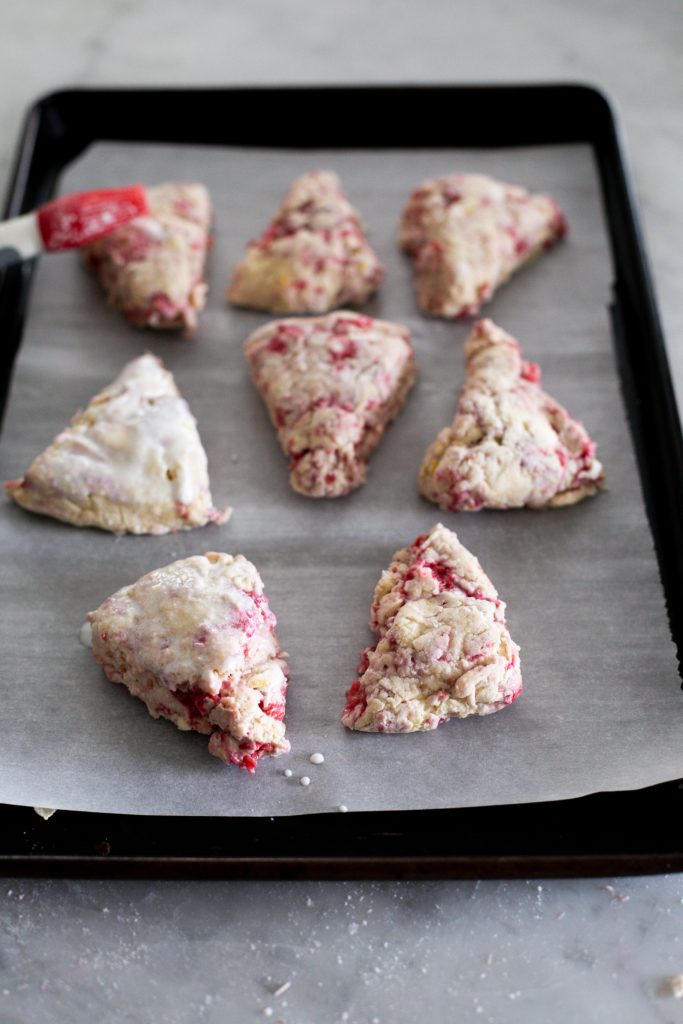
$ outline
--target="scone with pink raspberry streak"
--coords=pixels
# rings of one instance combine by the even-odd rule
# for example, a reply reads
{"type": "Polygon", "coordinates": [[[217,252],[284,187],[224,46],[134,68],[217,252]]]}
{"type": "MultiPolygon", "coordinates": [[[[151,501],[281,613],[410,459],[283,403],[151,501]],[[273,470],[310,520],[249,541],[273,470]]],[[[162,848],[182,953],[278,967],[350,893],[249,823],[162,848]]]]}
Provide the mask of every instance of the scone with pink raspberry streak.
{"type": "Polygon", "coordinates": [[[376,588],[371,613],[371,628],[376,632],[377,642],[362,653],[358,678],[350,687],[341,721],[347,728],[366,732],[403,733],[432,730],[447,719],[490,714],[511,704],[522,690],[519,649],[510,636],[505,621],[505,606],[475,557],[459,541],[455,533],[438,523],[429,533],[418,537],[411,546],[397,551],[388,570],[383,573],[376,588]]]}
{"type": "Polygon", "coordinates": [[[22,478],[4,484],[11,498],[26,510],[52,517],[79,527],[95,527],[115,533],[158,534],[228,521],[231,509],[220,511],[213,506],[208,477],[207,459],[192,413],[177,388],[172,375],[155,356],[146,354],[128,363],[113,383],[101,390],[36,459],[22,478]]]}
{"type": "Polygon", "coordinates": [[[489,319],[477,322],[465,346],[467,375],[452,425],[442,430],[425,454],[419,474],[419,487],[423,496],[449,511],[474,511],[482,508],[505,509],[527,506],[537,508],[570,505],[597,493],[604,483],[603,467],[595,456],[596,447],[583,426],[540,387],[541,372],[538,365],[524,360],[518,342],[489,319]]]}
{"type": "Polygon", "coordinates": [[[207,288],[203,278],[204,267],[210,242],[211,207],[209,194],[204,185],[196,183],[170,183],[151,187],[147,191],[150,212],[148,217],[138,219],[111,232],[85,248],[84,256],[101,283],[109,303],[134,326],[158,329],[183,329],[186,335],[193,333],[197,326],[199,313],[204,306],[207,288]]]}
{"type": "Polygon", "coordinates": [[[551,197],[540,194],[531,194],[520,186],[508,184],[484,175],[456,173],[422,183],[411,195],[403,213],[400,228],[400,245],[413,257],[417,302],[424,312],[447,318],[456,318],[475,315],[496,289],[516,271],[565,235],[568,228],[563,213],[551,197]]]}
{"type": "Polygon", "coordinates": [[[295,491],[310,497],[339,497],[364,483],[369,457],[379,443],[386,425],[398,415],[416,375],[409,330],[403,326],[344,311],[318,318],[294,318],[271,322],[254,332],[245,342],[245,354],[255,383],[265,403],[283,449],[290,459],[290,484],[295,491]]]}
{"type": "Polygon", "coordinates": [[[242,556],[211,552],[190,557],[151,572],[109,597],[97,610],[89,613],[93,654],[110,681],[124,684],[131,694],[144,702],[153,718],[167,718],[183,731],[192,730],[209,736],[209,751],[225,762],[253,772],[260,757],[288,752],[284,721],[288,670],[275,633],[276,620],[269,607],[260,575],[254,565],[242,556]]]}
{"type": "Polygon", "coordinates": [[[295,180],[271,223],[261,236],[249,244],[246,255],[236,268],[226,297],[234,304],[277,313],[322,313],[340,306],[362,304],[377,290],[383,278],[383,268],[366,238],[360,216],[346,198],[337,175],[329,171],[315,170],[295,180]]]}

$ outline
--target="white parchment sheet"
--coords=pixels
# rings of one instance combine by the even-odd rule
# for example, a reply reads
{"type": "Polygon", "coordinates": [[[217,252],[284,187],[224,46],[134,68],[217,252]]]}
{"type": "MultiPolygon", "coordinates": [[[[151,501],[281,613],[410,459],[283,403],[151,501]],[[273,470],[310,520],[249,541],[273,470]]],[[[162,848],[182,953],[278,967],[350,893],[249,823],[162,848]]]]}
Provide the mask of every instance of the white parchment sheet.
{"type": "Polygon", "coordinates": [[[43,258],[38,270],[0,448],[2,478],[15,478],[98,389],[112,380],[127,361],[149,349],[163,358],[194,412],[207,450],[215,502],[235,507],[229,524],[161,537],[122,537],[62,525],[0,500],[2,557],[0,802],[94,811],[188,815],[277,815],[327,811],[456,807],[569,798],[599,790],[635,788],[683,776],[683,695],[616,372],[607,313],[611,267],[595,169],[589,148],[578,146],[496,151],[283,152],[118,144],[95,146],[70,168],[60,185],[63,191],[140,181],[201,180],[210,187],[215,207],[215,243],[209,259],[209,300],[195,340],[135,331],[104,304],[98,287],[73,253],[43,258]],[[570,237],[502,288],[484,312],[519,339],[528,358],[541,362],[545,388],[584,422],[598,443],[610,489],[570,509],[446,514],[418,497],[415,479],[424,448],[452,417],[464,374],[463,345],[469,326],[426,319],[415,308],[409,263],[396,249],[397,219],[410,189],[422,179],[455,169],[482,171],[554,194],[569,216],[570,237]],[[228,308],[223,297],[231,267],[268,221],[292,177],[314,167],[336,168],[387,269],[386,284],[365,311],[411,326],[420,378],[406,406],[374,455],[367,484],[347,498],[315,502],[289,489],[287,466],[242,355],[243,339],[269,316],[228,308]],[[155,567],[209,549],[245,554],[261,571],[292,671],[286,719],[292,754],[261,761],[255,776],[225,766],[207,753],[207,739],[150,718],[144,706],[107,680],[78,638],[83,616],[114,591],[155,567]],[[510,631],[521,647],[524,693],[512,707],[490,717],[445,723],[434,733],[396,736],[353,734],[340,726],[340,714],[361,648],[372,638],[367,623],[373,587],[392,554],[441,518],[477,556],[507,603],[510,631]],[[326,755],[322,766],[308,763],[316,750],[326,755]]]}

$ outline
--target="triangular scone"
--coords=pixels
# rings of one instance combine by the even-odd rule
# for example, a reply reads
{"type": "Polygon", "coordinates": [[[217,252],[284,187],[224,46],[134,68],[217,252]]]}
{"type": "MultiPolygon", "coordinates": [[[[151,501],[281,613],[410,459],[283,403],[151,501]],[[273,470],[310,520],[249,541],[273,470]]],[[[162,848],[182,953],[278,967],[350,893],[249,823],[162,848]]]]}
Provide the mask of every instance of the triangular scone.
{"type": "Polygon", "coordinates": [[[116,592],[87,617],[91,624],[93,654],[111,681],[124,684],[131,694],[143,700],[152,716],[170,719],[179,729],[210,734],[209,749],[214,756],[253,772],[260,757],[288,752],[284,721],[288,670],[275,633],[276,618],[270,610],[259,572],[244,556],[211,552],[178,561],[145,575],[135,583],[116,592]]]}
{"type": "Polygon", "coordinates": [[[403,733],[434,729],[446,719],[488,714],[506,707],[519,695],[522,685],[518,647],[511,638],[505,622],[505,606],[477,560],[459,541],[456,534],[439,524],[407,548],[397,551],[388,570],[384,572],[375,590],[370,622],[378,641],[362,653],[358,677],[349,690],[341,722],[348,728],[368,732],[403,733]]]}
{"type": "Polygon", "coordinates": [[[212,506],[206,458],[195,421],[172,376],[157,358],[148,353],[129,363],[114,382],[97,394],[34,462],[22,478],[4,484],[9,495],[22,507],[79,526],[93,526],[116,533],[157,534],[228,520],[231,510],[219,512],[212,506]]]}
{"type": "Polygon", "coordinates": [[[465,345],[466,379],[452,426],[443,429],[425,454],[419,474],[419,489],[424,496],[449,511],[474,511],[484,507],[499,509],[569,505],[596,493],[604,482],[603,466],[595,457],[596,446],[582,425],[540,388],[541,371],[537,364],[524,361],[517,341],[488,319],[477,322],[465,345]]]}
{"type": "Polygon", "coordinates": [[[399,412],[415,377],[414,360],[407,327],[343,311],[319,318],[305,319],[295,318],[271,322],[253,333],[244,345],[255,383],[267,407],[284,452],[290,457],[290,483],[294,490],[311,497],[339,497],[364,483],[369,456],[378,444],[386,426],[399,412]]]}
{"type": "Polygon", "coordinates": [[[551,197],[540,194],[530,194],[522,187],[504,183],[480,174],[452,174],[422,183],[411,195],[402,217],[400,232],[401,247],[414,257],[415,285],[418,304],[425,312],[448,318],[476,315],[481,306],[512,273],[561,238],[567,231],[565,216],[551,197]]]}
{"type": "Polygon", "coordinates": [[[266,311],[286,313],[323,313],[338,306],[363,304],[379,286],[383,278],[383,268],[365,236],[361,219],[344,194],[336,174],[324,171],[313,171],[295,180],[271,223],[261,236],[250,244],[245,257],[235,270],[227,295],[232,303],[266,311]]]}
{"type": "Polygon", "coordinates": [[[137,326],[159,329],[184,329],[188,335],[196,328],[199,312],[204,306],[207,286],[202,277],[210,240],[211,206],[208,190],[199,183],[169,183],[147,189],[150,214],[111,232],[85,248],[85,257],[103,286],[109,303],[121,312],[129,322],[137,326]]]}

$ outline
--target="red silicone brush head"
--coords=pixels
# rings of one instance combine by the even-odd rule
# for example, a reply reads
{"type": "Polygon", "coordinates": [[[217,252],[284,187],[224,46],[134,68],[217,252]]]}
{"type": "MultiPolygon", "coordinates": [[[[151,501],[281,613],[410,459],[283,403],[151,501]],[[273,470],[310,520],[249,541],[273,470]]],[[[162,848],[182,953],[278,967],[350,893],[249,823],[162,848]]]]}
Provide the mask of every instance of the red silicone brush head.
{"type": "Polygon", "coordinates": [[[135,185],[123,188],[95,190],[63,196],[44,205],[37,212],[38,225],[45,250],[51,252],[79,247],[93,241],[117,227],[137,217],[148,214],[147,196],[143,186],[135,185]]]}

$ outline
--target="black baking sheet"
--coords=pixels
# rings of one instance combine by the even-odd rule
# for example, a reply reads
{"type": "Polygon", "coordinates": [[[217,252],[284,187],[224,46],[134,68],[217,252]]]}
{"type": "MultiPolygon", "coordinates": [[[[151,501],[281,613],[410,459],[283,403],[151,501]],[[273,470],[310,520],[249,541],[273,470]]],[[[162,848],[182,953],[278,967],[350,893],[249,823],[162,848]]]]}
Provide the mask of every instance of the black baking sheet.
{"type": "MultiPolygon", "coordinates": [[[[663,352],[657,324],[648,290],[646,273],[641,263],[636,234],[625,240],[615,237],[615,224],[611,222],[611,206],[621,194],[626,206],[619,209],[618,230],[622,235],[628,227],[630,210],[628,192],[620,178],[620,166],[607,161],[603,150],[609,137],[605,135],[605,116],[610,126],[609,112],[601,98],[596,94],[584,89],[532,89],[525,90],[511,90],[526,97],[525,113],[530,116],[523,118],[523,135],[530,123],[541,129],[536,118],[544,103],[562,98],[571,102],[567,103],[567,137],[564,141],[584,141],[595,142],[588,133],[575,135],[573,121],[577,108],[583,105],[585,114],[592,112],[596,130],[600,129],[600,141],[594,147],[606,186],[607,213],[612,231],[613,252],[617,276],[617,289],[621,290],[626,279],[631,284],[628,293],[633,307],[628,311],[632,319],[628,321],[630,328],[634,322],[649,329],[649,358],[644,361],[650,370],[644,381],[637,367],[637,355],[643,356],[643,337],[641,333],[637,338],[631,331],[617,331],[617,350],[624,374],[627,387],[628,406],[632,417],[637,442],[646,465],[653,466],[651,451],[647,444],[647,432],[644,428],[645,423],[651,428],[652,415],[639,422],[639,408],[648,397],[644,390],[645,382],[654,390],[660,407],[666,415],[662,417],[661,429],[666,431],[668,440],[667,453],[680,453],[680,438],[670,393],[670,384],[665,364],[662,360],[663,352]],[[634,389],[633,380],[638,381],[638,387],[634,389]],[[642,293],[639,302],[638,290],[642,293]]],[[[408,108],[413,104],[428,100],[433,104],[441,103],[445,106],[463,99],[470,99],[470,108],[477,107],[483,116],[498,99],[498,109],[502,112],[511,99],[510,90],[494,89],[486,90],[376,90],[364,91],[334,90],[325,95],[332,105],[353,102],[364,97],[369,105],[381,105],[385,113],[385,129],[377,132],[373,140],[373,146],[382,145],[391,146],[400,143],[402,147],[418,144],[434,146],[436,142],[428,138],[419,138],[422,129],[416,128],[418,139],[413,139],[410,127],[396,122],[401,102],[408,108]],[[400,136],[392,133],[399,129],[400,136]],[[377,134],[382,135],[378,141],[377,134]]],[[[216,93],[184,94],[171,97],[164,93],[143,94],[146,100],[151,101],[154,95],[158,104],[163,105],[163,96],[167,96],[167,103],[175,102],[175,109],[182,108],[183,104],[193,102],[194,110],[205,109],[208,118],[212,106],[226,101],[226,96],[216,93]]],[[[274,94],[264,91],[242,93],[233,99],[245,101],[238,106],[243,113],[247,107],[254,117],[258,117],[259,104],[278,104],[294,97],[303,98],[307,93],[297,93],[284,97],[281,90],[274,94]]],[[[382,815],[346,815],[343,825],[327,823],[325,827],[348,836],[349,841],[358,836],[359,822],[363,822],[362,831],[372,833],[380,826],[374,823],[369,827],[368,818],[377,818],[378,822],[382,815]]],[[[480,138],[481,128],[473,124],[465,124],[464,128],[459,124],[457,144],[464,147],[501,141],[511,143],[513,139],[505,137],[505,128],[497,138],[480,138]]],[[[122,114],[126,98],[133,102],[134,93],[130,93],[125,97],[118,95],[119,103],[114,102],[117,94],[97,95],[101,102],[97,108],[107,112],[111,106],[112,125],[111,135],[115,138],[119,137],[114,123],[122,114]]],[[[254,129],[245,119],[245,123],[236,125],[232,139],[220,138],[212,139],[181,136],[183,141],[213,141],[223,144],[255,144],[250,134],[254,129]]],[[[61,106],[60,115],[63,120],[67,111],[80,98],[86,106],[95,97],[90,92],[63,96],[47,102],[61,106]]],[[[652,480],[646,476],[646,491],[657,537],[657,517],[660,511],[655,500],[657,488],[652,485],[652,480]]],[[[65,155],[70,147],[64,144],[70,141],[72,150],[80,149],[85,139],[68,138],[62,137],[59,144],[47,150],[52,153],[61,150],[65,155]]],[[[413,812],[413,824],[409,825],[411,814],[405,814],[403,837],[407,842],[415,826],[415,813],[426,824],[425,812],[413,812]]],[[[559,142],[560,138],[545,139],[539,130],[539,135],[521,140],[538,145],[548,141],[559,142]]],[[[269,842],[268,857],[284,856],[282,845],[276,843],[273,848],[269,842]]],[[[132,837],[137,832],[142,839],[145,826],[141,819],[134,819],[132,837]]],[[[676,483],[680,487],[680,475],[676,466],[676,474],[666,479],[675,490],[676,483]]],[[[667,540],[669,555],[681,540],[676,536],[667,540]]],[[[294,133],[289,139],[290,144],[300,147],[306,143],[294,133]]],[[[306,140],[309,146],[318,146],[326,144],[328,140],[317,138],[306,140]]],[[[445,821],[451,821],[448,816],[452,815],[452,827],[457,829],[457,812],[442,812],[447,815],[445,821]]],[[[278,144],[280,140],[270,135],[259,140],[265,144],[278,144]]],[[[621,322],[625,324],[623,304],[617,303],[614,309],[617,315],[622,314],[621,322]]],[[[11,279],[6,281],[0,297],[0,304],[6,296],[7,287],[12,284],[11,279]]],[[[309,865],[312,856],[315,861],[315,851],[311,854],[310,843],[305,848],[309,865]]],[[[88,120],[82,108],[77,122],[81,125],[88,120]]],[[[400,837],[393,855],[399,856],[402,848],[400,837]]],[[[15,274],[15,286],[21,283],[22,272],[15,274]]],[[[464,855],[455,849],[453,853],[454,862],[464,855]]],[[[99,123],[97,137],[111,137],[101,131],[102,127],[99,123]]],[[[49,176],[49,170],[44,167],[43,188],[49,176]]],[[[492,124],[484,118],[485,130],[491,132],[492,124]]],[[[572,801],[566,807],[576,807],[584,801],[572,801]]],[[[342,138],[341,144],[353,145],[355,141],[342,138]]],[[[130,134],[133,138],[142,138],[131,127],[130,134]]],[[[670,605],[675,612],[675,601],[670,593],[670,605]]],[[[55,118],[53,108],[51,120],[53,126],[60,118],[55,118]]],[[[32,205],[32,200],[26,196],[26,204],[22,208],[32,205]]],[[[308,834],[308,828],[301,826],[301,835],[308,834]]],[[[229,858],[221,861],[227,871],[229,858]]],[[[391,857],[386,864],[387,871],[391,871],[391,857]]],[[[290,821],[290,825],[296,834],[297,825],[290,821]]],[[[333,143],[339,147],[340,140],[338,135],[333,143]]],[[[39,174],[36,178],[36,185],[42,185],[39,174]]],[[[558,124],[555,120],[553,131],[557,132],[558,124]]],[[[562,113],[562,103],[555,107],[562,113]]],[[[276,127],[272,135],[277,136],[279,131],[276,127]]],[[[160,121],[158,117],[154,122],[159,127],[160,121]]],[[[590,853],[590,842],[585,853],[590,853]]],[[[172,842],[167,851],[172,852],[172,842]]],[[[432,856],[437,847],[432,846],[432,856]]],[[[40,133],[36,149],[39,149],[40,133]]],[[[161,127],[165,128],[162,116],[161,127]]],[[[442,865],[440,869],[445,871],[446,867],[442,865]]],[[[541,805],[546,807],[560,805],[541,805]]],[[[46,829],[54,826],[47,824],[46,829]]],[[[363,129],[358,134],[363,135],[363,129]]]]}

